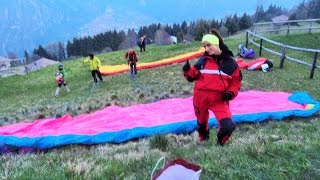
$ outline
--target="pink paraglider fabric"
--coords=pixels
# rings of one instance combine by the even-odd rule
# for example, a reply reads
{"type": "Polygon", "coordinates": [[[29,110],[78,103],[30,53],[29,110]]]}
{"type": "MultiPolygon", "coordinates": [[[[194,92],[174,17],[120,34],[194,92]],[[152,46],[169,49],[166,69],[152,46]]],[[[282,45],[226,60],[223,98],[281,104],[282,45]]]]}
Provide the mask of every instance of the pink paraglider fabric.
{"type": "MultiPolygon", "coordinates": [[[[92,135],[104,132],[113,132],[125,129],[131,129],[137,127],[150,127],[196,119],[193,108],[192,97],[187,98],[180,98],[168,99],[148,104],[140,104],[127,107],[114,106],[110,106],[90,114],[85,114],[74,117],[68,115],[58,118],[54,118],[42,120],[38,120],[32,123],[22,123],[1,127],[0,132],[1,135],[13,135],[19,137],[33,137],[49,135],[54,136],[66,134],[79,134],[92,135]]],[[[235,100],[230,102],[230,108],[233,114],[233,115],[242,114],[247,114],[263,112],[269,112],[284,111],[293,109],[302,110],[305,108],[304,106],[287,100],[290,94],[282,92],[275,92],[271,93],[263,92],[249,91],[247,92],[239,93],[239,96],[235,100]]],[[[215,116],[210,111],[210,118],[215,116]]]]}
{"type": "MultiPolygon", "coordinates": [[[[30,123],[19,123],[0,127],[0,154],[7,151],[7,146],[24,147],[28,147],[44,149],[63,145],[74,144],[93,144],[110,142],[113,143],[119,143],[137,138],[151,136],[157,134],[177,133],[176,134],[193,132],[197,129],[196,119],[193,108],[192,96],[188,98],[180,98],[166,99],[147,104],[139,104],[126,107],[114,106],[110,106],[89,114],[84,114],[74,117],[69,115],[65,115],[59,118],[40,119],[30,123]]],[[[320,103],[314,100],[305,93],[299,93],[291,94],[283,92],[274,92],[249,91],[245,92],[240,92],[237,98],[229,103],[233,115],[233,119],[236,123],[247,122],[259,122],[266,119],[274,119],[279,120],[289,116],[297,116],[306,117],[311,115],[317,113],[320,107],[320,103]],[[288,99],[294,99],[297,103],[288,99]]],[[[217,122],[211,112],[209,123],[210,127],[217,127],[217,122]]]]}

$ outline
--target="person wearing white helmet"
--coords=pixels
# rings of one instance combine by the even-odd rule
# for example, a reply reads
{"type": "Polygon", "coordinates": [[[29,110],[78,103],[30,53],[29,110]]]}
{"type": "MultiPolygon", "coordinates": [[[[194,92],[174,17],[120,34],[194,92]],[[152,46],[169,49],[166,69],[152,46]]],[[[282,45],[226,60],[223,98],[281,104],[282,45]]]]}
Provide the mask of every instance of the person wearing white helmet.
{"type": "Polygon", "coordinates": [[[58,87],[56,89],[55,93],[55,97],[58,97],[59,95],[60,89],[63,84],[67,92],[70,92],[70,90],[68,86],[67,87],[67,82],[66,80],[67,74],[62,64],[59,64],[58,66],[58,70],[55,75],[56,82],[58,87]]]}

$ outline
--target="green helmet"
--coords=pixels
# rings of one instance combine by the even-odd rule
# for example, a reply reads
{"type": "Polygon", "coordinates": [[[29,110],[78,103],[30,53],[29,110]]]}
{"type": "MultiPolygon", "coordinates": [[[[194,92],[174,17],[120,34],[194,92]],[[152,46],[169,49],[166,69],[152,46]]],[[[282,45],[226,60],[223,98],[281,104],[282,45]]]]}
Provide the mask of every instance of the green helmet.
{"type": "Polygon", "coordinates": [[[63,70],[63,65],[62,64],[58,64],[58,68],[59,70],[63,70]]]}

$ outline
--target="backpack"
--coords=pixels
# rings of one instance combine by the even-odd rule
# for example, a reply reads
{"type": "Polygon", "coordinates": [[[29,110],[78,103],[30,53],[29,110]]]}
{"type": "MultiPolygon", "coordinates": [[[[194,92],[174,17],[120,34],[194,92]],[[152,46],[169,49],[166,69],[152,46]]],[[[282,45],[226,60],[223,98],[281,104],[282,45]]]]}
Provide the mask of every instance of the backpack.
{"type": "Polygon", "coordinates": [[[251,59],[255,58],[256,54],[256,52],[252,49],[247,49],[244,45],[240,44],[238,48],[240,57],[246,58],[247,59],[251,59]]]}

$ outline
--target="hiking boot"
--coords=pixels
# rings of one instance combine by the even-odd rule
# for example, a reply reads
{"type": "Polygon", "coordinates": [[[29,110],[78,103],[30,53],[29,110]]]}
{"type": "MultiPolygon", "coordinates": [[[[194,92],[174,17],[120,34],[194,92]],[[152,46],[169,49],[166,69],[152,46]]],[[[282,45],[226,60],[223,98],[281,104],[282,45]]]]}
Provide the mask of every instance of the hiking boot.
{"type": "Polygon", "coordinates": [[[220,121],[220,126],[219,130],[217,134],[217,144],[221,145],[221,146],[227,143],[227,142],[230,138],[232,134],[232,133],[235,129],[235,125],[230,118],[225,118],[220,121]]]}
{"type": "Polygon", "coordinates": [[[199,138],[198,138],[200,142],[205,141],[207,141],[209,138],[209,129],[206,128],[206,124],[199,124],[198,122],[198,127],[197,131],[198,131],[199,138]]]}
{"type": "Polygon", "coordinates": [[[209,140],[209,139],[208,135],[207,137],[204,137],[200,135],[199,134],[198,141],[200,142],[204,142],[209,140]]]}
{"type": "Polygon", "coordinates": [[[231,134],[226,134],[223,136],[218,137],[220,136],[218,136],[217,144],[221,145],[222,146],[227,143],[227,142],[231,136],[231,134]]]}

